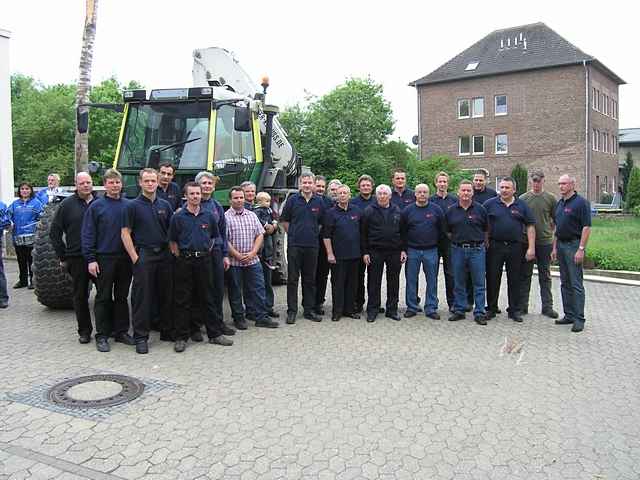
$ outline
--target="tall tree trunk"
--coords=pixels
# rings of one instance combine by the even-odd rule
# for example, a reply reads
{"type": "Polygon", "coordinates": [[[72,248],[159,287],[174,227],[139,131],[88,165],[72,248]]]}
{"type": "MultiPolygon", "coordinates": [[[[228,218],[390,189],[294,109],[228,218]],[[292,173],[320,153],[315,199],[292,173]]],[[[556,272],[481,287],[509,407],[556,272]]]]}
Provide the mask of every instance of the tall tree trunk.
{"type": "MultiPolygon", "coordinates": [[[[88,103],[91,80],[91,75],[93,52],[96,30],[98,0],[86,0],[86,12],[79,69],[79,76],[77,85],[76,104],[88,103]]],[[[81,134],[76,131],[75,138],[75,172],[87,171],[89,154],[88,149],[88,133],[81,134]]]]}

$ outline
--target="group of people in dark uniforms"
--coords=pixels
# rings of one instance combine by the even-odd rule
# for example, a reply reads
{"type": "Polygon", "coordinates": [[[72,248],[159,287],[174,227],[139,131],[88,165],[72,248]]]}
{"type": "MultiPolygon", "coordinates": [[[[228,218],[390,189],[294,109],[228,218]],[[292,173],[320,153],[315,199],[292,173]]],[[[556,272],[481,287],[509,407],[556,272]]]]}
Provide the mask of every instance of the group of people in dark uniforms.
{"type": "MultiPolygon", "coordinates": [[[[75,193],[62,201],[53,220],[50,237],[60,262],[73,278],[74,304],[80,343],[90,343],[93,330],[88,302],[90,281],[97,289],[94,308],[96,348],[103,353],[110,350],[109,338],[134,347],[139,354],[147,353],[150,330],[159,330],[161,340],[174,342],[174,351],[183,353],[189,341],[203,342],[203,326],[210,343],[230,347],[236,329],[246,330],[250,319],[257,327],[278,328],[271,277],[274,266],[273,236],[280,224],[286,232],[288,272],[286,324],[295,324],[298,312],[298,287],[301,280],[303,318],[318,322],[323,320],[326,288],[330,274],[332,293],[331,321],[347,317],[375,322],[380,313],[399,322],[399,282],[403,264],[406,283],[404,319],[423,313],[429,319],[440,320],[437,279],[442,262],[450,321],[463,320],[470,311],[476,324],[483,325],[500,313],[498,302],[503,267],[507,274],[508,318],[520,323],[528,312],[533,263],[537,264],[543,314],[556,320],[556,324],[572,324],[574,332],[582,331],[585,322],[582,264],[591,226],[589,203],[575,192],[575,180],[565,174],[559,179],[560,201],[544,190],[544,173],[538,170],[531,175],[532,190],[517,198],[515,180],[507,177],[499,181],[499,193],[486,185],[486,171],[476,171],[472,181],[462,180],[455,195],[449,191],[449,176],[445,171],[436,174],[434,195],[424,182],[409,190],[403,169],[393,171],[390,185],[376,183],[368,174],[358,178],[358,194],[352,197],[350,186],[309,173],[301,174],[298,192],[289,196],[278,219],[267,192],[258,192],[251,181],[230,189],[227,212],[214,197],[216,176],[203,170],[181,190],[172,182],[175,171],[171,164],[162,164],[157,171],[148,167],[139,172],[140,195],[131,201],[122,196],[122,175],[113,168],[104,173],[104,196],[95,196],[90,174],[77,173],[75,193]],[[560,266],[564,318],[553,309],[550,263],[557,258],[560,266]],[[226,275],[234,329],[224,322],[222,303],[226,275]],[[421,268],[427,282],[422,300],[418,287],[421,268]],[[384,306],[380,287],[386,270],[386,296],[384,306]],[[126,300],[131,289],[131,318],[126,300]]],[[[0,218],[5,224],[14,223],[14,234],[21,231],[15,213],[0,218]]]]}

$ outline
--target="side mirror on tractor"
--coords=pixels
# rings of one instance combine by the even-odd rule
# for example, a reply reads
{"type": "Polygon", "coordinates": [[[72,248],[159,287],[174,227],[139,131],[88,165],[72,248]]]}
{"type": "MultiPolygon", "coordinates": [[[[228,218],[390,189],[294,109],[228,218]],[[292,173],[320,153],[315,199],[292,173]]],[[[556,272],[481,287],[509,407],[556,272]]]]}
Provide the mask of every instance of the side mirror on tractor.
{"type": "Polygon", "coordinates": [[[234,113],[234,130],[242,132],[251,132],[251,112],[249,107],[242,107],[236,106],[234,113]]]}
{"type": "Polygon", "coordinates": [[[76,114],[77,128],[78,133],[83,134],[88,132],[89,124],[89,112],[85,107],[82,112],[81,109],[82,107],[78,107],[76,110],[76,114]]]}

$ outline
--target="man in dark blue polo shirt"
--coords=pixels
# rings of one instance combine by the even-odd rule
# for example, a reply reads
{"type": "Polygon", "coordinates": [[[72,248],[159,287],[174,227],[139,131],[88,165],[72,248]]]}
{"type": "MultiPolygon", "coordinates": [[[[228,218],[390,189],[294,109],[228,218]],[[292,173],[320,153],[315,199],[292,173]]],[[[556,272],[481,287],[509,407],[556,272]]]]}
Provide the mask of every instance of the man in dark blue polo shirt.
{"type": "Polygon", "coordinates": [[[487,319],[495,318],[498,308],[498,300],[503,268],[506,264],[508,290],[508,317],[517,322],[523,322],[522,314],[519,310],[520,306],[520,269],[524,257],[528,261],[532,261],[535,257],[535,217],[525,202],[515,198],[515,180],[510,177],[505,177],[499,182],[500,196],[489,199],[484,204],[489,220],[489,246],[487,254],[487,294],[488,306],[487,319]],[[523,243],[525,237],[527,242],[523,243]]]}
{"type": "Polygon", "coordinates": [[[488,174],[487,170],[483,169],[479,169],[474,172],[473,179],[473,201],[482,205],[491,198],[497,197],[498,193],[492,188],[487,185],[487,180],[488,174]]]}
{"type": "Polygon", "coordinates": [[[400,224],[403,248],[407,255],[405,270],[406,284],[406,301],[407,309],[404,316],[408,318],[414,317],[420,308],[417,289],[419,282],[420,267],[424,271],[426,282],[426,297],[424,311],[426,316],[433,319],[441,319],[437,311],[438,307],[437,288],[438,257],[437,248],[439,239],[445,228],[444,212],[438,206],[428,200],[429,196],[429,187],[425,184],[418,184],[415,188],[416,202],[402,211],[400,224]]]}
{"type": "Polygon", "coordinates": [[[561,287],[564,314],[564,318],[555,321],[556,324],[573,324],[572,332],[580,332],[584,329],[585,318],[584,314],[585,294],[583,283],[583,264],[585,252],[591,229],[591,212],[589,202],[577,193],[575,189],[575,178],[563,174],[558,181],[561,197],[556,207],[555,214],[556,227],[551,259],[557,259],[560,267],[561,287]]]}
{"type": "MultiPolygon", "coordinates": [[[[453,312],[454,304],[454,279],[453,270],[451,264],[451,243],[444,230],[438,242],[438,262],[442,259],[444,273],[447,303],[450,312],[453,312]]],[[[434,181],[436,188],[436,193],[430,197],[429,201],[440,207],[444,213],[452,206],[459,202],[456,196],[448,192],[449,182],[449,176],[446,172],[442,171],[435,175],[434,181]]]]}
{"type": "Polygon", "coordinates": [[[148,354],[148,341],[154,303],[159,303],[161,337],[170,340],[173,335],[172,323],[173,303],[172,299],[173,279],[173,261],[168,246],[168,230],[173,211],[169,203],[157,197],[158,176],[156,170],[148,167],[139,171],[139,182],[142,192],[137,198],[129,202],[123,212],[121,236],[124,247],[130,257],[133,265],[132,302],[132,315],[136,352],[140,354],[148,354]]]}
{"type": "Polygon", "coordinates": [[[325,203],[322,198],[314,194],[314,176],[310,173],[303,173],[299,180],[300,192],[290,196],[285,203],[280,219],[284,228],[288,235],[287,246],[288,273],[287,288],[287,324],[295,323],[298,307],[298,283],[302,275],[302,300],[305,318],[314,321],[321,321],[322,317],[314,313],[315,301],[315,279],[318,255],[320,228],[326,210],[325,203]]]}
{"type": "Polygon", "coordinates": [[[164,162],[159,167],[157,196],[162,199],[166,200],[171,206],[174,212],[181,204],[182,197],[179,186],[174,182],[172,181],[175,175],[175,168],[170,162],[164,162]]]}
{"type": "MultiPolygon", "coordinates": [[[[375,184],[374,180],[371,176],[364,174],[359,177],[357,185],[359,191],[359,195],[351,199],[351,204],[359,208],[362,212],[375,201],[373,191],[375,184]]],[[[365,274],[367,267],[363,262],[359,262],[358,271],[357,292],[355,302],[355,312],[361,313],[363,309],[365,301],[365,274]]]]}
{"type": "Polygon", "coordinates": [[[391,199],[391,204],[395,205],[401,210],[415,203],[415,196],[413,191],[406,187],[407,178],[406,173],[403,169],[398,168],[393,171],[391,176],[393,188],[391,199]]]}
{"type": "Polygon", "coordinates": [[[121,195],[122,187],[122,175],[116,169],[108,169],[103,176],[105,195],[92,202],[84,215],[81,234],[82,252],[88,266],[88,273],[96,279],[96,293],[94,305],[94,311],[96,330],[96,347],[99,352],[110,352],[109,336],[113,334],[116,342],[133,345],[133,340],[128,333],[130,325],[129,305],[127,300],[132,276],[131,262],[122,244],[121,231],[122,213],[129,201],[121,195]]]}
{"type": "Polygon", "coordinates": [[[356,319],[361,318],[355,310],[355,298],[357,290],[358,267],[361,262],[360,249],[360,222],[362,211],[349,202],[351,192],[347,185],[339,185],[337,189],[337,204],[327,212],[323,229],[323,239],[326,249],[328,262],[332,265],[331,270],[332,296],[333,301],[332,314],[332,321],[339,321],[342,315],[356,319]]]}
{"type": "Polygon", "coordinates": [[[474,297],[474,320],[481,325],[486,325],[485,310],[485,245],[487,241],[488,218],[486,211],[483,206],[473,201],[473,187],[471,182],[467,180],[460,181],[458,192],[458,203],[450,207],[445,214],[446,222],[452,245],[451,250],[455,289],[455,301],[453,314],[449,317],[449,321],[456,321],[464,319],[467,305],[466,276],[468,270],[472,277],[474,297]]]}
{"type": "Polygon", "coordinates": [[[217,317],[213,297],[213,269],[210,254],[214,241],[219,235],[218,220],[210,210],[201,208],[201,186],[195,182],[188,182],[184,189],[188,204],[172,217],[168,234],[172,253],[176,258],[174,284],[175,318],[175,343],[174,350],[179,353],[185,350],[187,341],[193,330],[193,323],[196,318],[204,318],[209,343],[227,346],[231,346],[234,342],[223,335],[224,326],[217,317]],[[200,315],[194,316],[194,310],[200,306],[204,307],[200,315]]]}

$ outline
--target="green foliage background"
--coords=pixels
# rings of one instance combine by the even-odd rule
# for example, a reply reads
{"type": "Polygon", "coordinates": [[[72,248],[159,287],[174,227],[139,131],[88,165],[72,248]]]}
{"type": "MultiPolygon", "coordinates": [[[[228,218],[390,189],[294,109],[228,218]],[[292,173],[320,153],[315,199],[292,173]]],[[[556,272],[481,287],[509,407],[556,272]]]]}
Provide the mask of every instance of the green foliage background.
{"type": "Polygon", "coordinates": [[[587,263],[592,263],[595,268],[611,270],[619,270],[640,271],[640,251],[637,247],[640,243],[640,218],[627,216],[606,218],[594,218],[590,237],[587,249],[587,263]]]}
{"type": "Polygon", "coordinates": [[[631,210],[635,208],[640,206],[640,168],[636,167],[632,167],[627,186],[626,203],[627,207],[631,210]]]}
{"type": "Polygon", "coordinates": [[[528,174],[527,170],[523,166],[518,163],[512,170],[511,175],[516,182],[516,194],[519,196],[523,194],[527,191],[528,181],[528,174]]]}
{"type": "MultiPolygon", "coordinates": [[[[75,114],[75,101],[76,85],[64,84],[44,86],[31,77],[16,74],[11,77],[11,94],[13,141],[14,174],[15,182],[28,181],[37,186],[45,186],[48,173],[55,172],[61,175],[63,185],[73,185],[74,169],[75,114]]],[[[112,111],[93,109],[90,112],[90,132],[89,149],[90,161],[98,161],[110,166],[114,157],[122,115],[112,111]]],[[[120,103],[122,99],[122,90],[128,88],[141,88],[139,83],[132,81],[126,85],[122,84],[115,78],[110,78],[91,88],[90,101],[97,103],[120,103]]]]}

